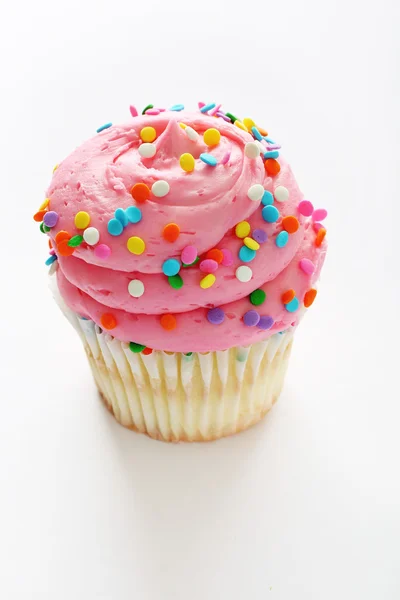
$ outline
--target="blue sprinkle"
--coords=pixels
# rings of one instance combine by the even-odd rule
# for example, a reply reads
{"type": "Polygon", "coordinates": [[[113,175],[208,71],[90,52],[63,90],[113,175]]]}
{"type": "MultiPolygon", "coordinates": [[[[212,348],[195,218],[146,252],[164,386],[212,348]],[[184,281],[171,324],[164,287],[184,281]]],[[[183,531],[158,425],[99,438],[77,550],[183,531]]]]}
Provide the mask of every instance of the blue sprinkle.
{"type": "Polygon", "coordinates": [[[279,151],[275,150],[276,151],[268,151],[264,153],[264,159],[268,159],[271,158],[275,159],[279,157],[279,151]]]}
{"type": "Polygon", "coordinates": [[[292,301],[285,305],[286,310],[291,313],[292,313],[298,310],[299,306],[299,300],[296,298],[298,297],[294,297],[292,301]]]}
{"type": "Polygon", "coordinates": [[[99,133],[108,128],[112,126],[112,123],[110,122],[108,123],[107,123],[97,129],[96,132],[99,133]]]}
{"type": "Polygon", "coordinates": [[[272,205],[274,202],[274,198],[272,193],[267,190],[265,190],[263,195],[261,201],[264,206],[268,205],[272,205]]]}
{"type": "Polygon", "coordinates": [[[128,219],[123,208],[117,208],[114,214],[116,219],[120,221],[123,227],[126,227],[128,224],[128,219]]]}
{"type": "Polygon", "coordinates": [[[122,233],[123,229],[123,225],[122,224],[118,219],[114,218],[108,222],[107,228],[109,233],[109,234],[114,236],[118,236],[122,233]]]}
{"type": "Polygon", "coordinates": [[[56,255],[50,255],[45,262],[46,265],[49,266],[58,259],[56,255]]]}
{"type": "Polygon", "coordinates": [[[140,222],[142,219],[142,213],[140,209],[138,207],[134,206],[130,206],[125,210],[125,214],[129,222],[134,224],[140,222]]]}
{"type": "Polygon", "coordinates": [[[211,104],[207,104],[200,109],[201,112],[204,113],[205,113],[212,109],[216,106],[216,103],[209,103],[211,104]]]}
{"type": "Polygon", "coordinates": [[[277,236],[275,242],[277,247],[282,248],[287,244],[289,239],[289,235],[287,231],[281,231],[277,236]]]}
{"type": "Polygon", "coordinates": [[[270,138],[266,136],[265,135],[263,139],[267,141],[267,142],[271,144],[275,144],[277,142],[275,142],[270,138]]]}
{"type": "Polygon", "coordinates": [[[181,266],[179,261],[175,259],[168,259],[163,263],[162,268],[162,270],[165,275],[169,277],[169,276],[173,276],[179,273],[180,269],[181,266]]]}
{"type": "Polygon", "coordinates": [[[254,136],[257,140],[262,141],[263,139],[263,137],[257,128],[258,127],[253,126],[251,129],[252,132],[254,136]]]}
{"type": "Polygon", "coordinates": [[[256,255],[256,251],[251,249],[244,245],[240,248],[239,253],[239,257],[241,261],[246,262],[250,262],[254,259],[256,255]]]}
{"type": "Polygon", "coordinates": [[[268,223],[273,223],[277,221],[279,217],[279,212],[277,208],[275,206],[271,205],[266,205],[262,210],[262,216],[264,220],[268,223]]]}
{"type": "Polygon", "coordinates": [[[184,105],[182,104],[177,104],[175,105],[174,105],[168,110],[172,111],[176,111],[178,112],[184,110],[184,105]]]}
{"type": "Polygon", "coordinates": [[[200,159],[205,163],[211,166],[216,166],[217,164],[217,159],[212,155],[208,153],[204,153],[200,154],[200,159]]]}

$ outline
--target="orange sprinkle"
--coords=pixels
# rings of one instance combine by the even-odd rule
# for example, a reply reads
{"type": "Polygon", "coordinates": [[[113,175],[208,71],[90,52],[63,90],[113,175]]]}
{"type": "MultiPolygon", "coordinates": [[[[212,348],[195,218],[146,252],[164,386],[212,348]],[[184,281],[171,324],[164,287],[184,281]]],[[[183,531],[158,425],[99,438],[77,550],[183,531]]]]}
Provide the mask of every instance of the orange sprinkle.
{"type": "Polygon", "coordinates": [[[268,136],[268,132],[264,129],[260,127],[258,127],[258,129],[261,135],[264,136],[268,136]]]}
{"type": "Polygon", "coordinates": [[[137,202],[142,203],[146,202],[150,197],[151,191],[150,193],[150,188],[144,183],[137,183],[132,187],[131,192],[132,197],[137,201],[137,202]]]}
{"type": "Polygon", "coordinates": [[[143,355],[149,355],[154,351],[150,348],[147,348],[147,346],[142,352],[143,355]]]}
{"type": "Polygon", "coordinates": [[[315,245],[318,247],[321,246],[322,243],[326,235],[326,229],[324,228],[320,228],[317,233],[315,241],[315,245]]]}
{"type": "Polygon", "coordinates": [[[175,329],[177,325],[175,316],[171,314],[165,314],[161,316],[160,321],[161,325],[165,330],[170,331],[175,329]]]}
{"type": "Polygon", "coordinates": [[[280,165],[275,159],[269,158],[270,159],[266,159],[264,164],[266,172],[271,176],[274,176],[278,174],[280,170],[280,165]]]}
{"type": "Polygon", "coordinates": [[[305,295],[304,298],[304,305],[306,308],[310,307],[313,303],[317,294],[317,290],[312,288],[313,289],[308,290],[305,295]]]}
{"type": "Polygon", "coordinates": [[[58,244],[62,241],[71,239],[71,235],[66,231],[62,230],[56,234],[55,240],[56,244],[58,244]]]}
{"type": "Polygon", "coordinates": [[[180,232],[180,229],[178,225],[174,223],[170,223],[164,227],[163,232],[163,237],[166,241],[171,242],[175,242],[179,236],[180,232]]]}
{"type": "Polygon", "coordinates": [[[62,241],[57,244],[57,254],[61,255],[62,256],[68,256],[72,255],[75,250],[75,247],[67,246],[69,239],[63,239],[62,241]]]}
{"type": "Polygon", "coordinates": [[[101,316],[101,320],[100,321],[103,328],[106,329],[110,330],[115,328],[117,324],[116,318],[112,314],[108,313],[106,313],[101,316]]]}
{"type": "Polygon", "coordinates": [[[206,258],[209,259],[215,260],[218,264],[221,264],[224,257],[224,256],[221,250],[215,248],[210,250],[206,253],[206,258]]]}
{"type": "Polygon", "coordinates": [[[53,245],[52,247],[52,242],[50,238],[49,237],[48,244],[50,249],[52,249],[53,245]]]}
{"type": "Polygon", "coordinates": [[[287,304],[291,302],[294,299],[295,295],[295,291],[292,289],[290,289],[288,290],[282,294],[281,299],[283,303],[283,304],[287,304]]]}
{"type": "Polygon", "coordinates": [[[282,225],[283,229],[287,231],[290,234],[295,233],[299,228],[299,223],[298,219],[294,216],[287,216],[282,219],[282,225]]]}
{"type": "Polygon", "coordinates": [[[34,214],[33,218],[36,222],[40,222],[44,219],[43,218],[47,211],[45,210],[40,210],[34,214]]]}

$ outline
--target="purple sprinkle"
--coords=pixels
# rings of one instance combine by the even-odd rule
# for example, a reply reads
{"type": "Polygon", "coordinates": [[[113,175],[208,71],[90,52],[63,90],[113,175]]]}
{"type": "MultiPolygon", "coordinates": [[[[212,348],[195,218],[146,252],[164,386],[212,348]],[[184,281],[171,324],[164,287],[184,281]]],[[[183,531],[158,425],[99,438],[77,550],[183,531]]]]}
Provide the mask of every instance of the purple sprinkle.
{"type": "Polygon", "coordinates": [[[222,166],[223,165],[227,164],[230,158],[231,154],[230,150],[229,152],[227,152],[224,156],[221,161],[222,166]]]}
{"type": "Polygon", "coordinates": [[[221,117],[223,119],[228,122],[232,122],[230,121],[232,120],[223,113],[219,111],[216,114],[217,117],[221,117]]]}
{"type": "Polygon", "coordinates": [[[268,316],[262,316],[259,321],[258,324],[259,329],[268,330],[273,326],[274,323],[274,319],[272,317],[268,316]]]}
{"type": "Polygon", "coordinates": [[[277,144],[267,144],[266,146],[267,150],[271,151],[273,150],[277,150],[281,149],[281,145],[277,144]]]}
{"type": "Polygon", "coordinates": [[[244,324],[249,327],[252,327],[257,325],[260,321],[260,316],[258,312],[254,310],[249,310],[251,311],[246,312],[244,316],[243,317],[244,324]]]}
{"type": "Polygon", "coordinates": [[[253,232],[252,236],[254,240],[260,244],[264,243],[267,241],[268,237],[267,233],[264,230],[260,229],[255,229],[253,232]]]}
{"type": "Polygon", "coordinates": [[[58,213],[54,211],[48,211],[44,216],[43,220],[45,225],[50,228],[54,227],[57,223],[59,218],[58,213]]]}
{"type": "Polygon", "coordinates": [[[222,323],[225,319],[225,315],[224,311],[220,308],[216,307],[217,308],[210,309],[207,314],[207,318],[210,323],[218,325],[222,323]]]}

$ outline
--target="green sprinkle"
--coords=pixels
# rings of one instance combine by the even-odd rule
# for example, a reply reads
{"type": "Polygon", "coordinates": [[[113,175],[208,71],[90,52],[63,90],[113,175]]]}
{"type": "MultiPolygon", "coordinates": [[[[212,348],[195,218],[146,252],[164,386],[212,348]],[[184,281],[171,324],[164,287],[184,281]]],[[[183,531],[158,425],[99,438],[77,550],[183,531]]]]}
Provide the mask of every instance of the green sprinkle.
{"type": "Polygon", "coordinates": [[[178,289],[182,288],[183,284],[183,281],[180,275],[178,274],[176,274],[176,275],[168,277],[168,281],[171,287],[175,289],[178,289]]]}
{"type": "Polygon", "coordinates": [[[188,357],[192,356],[193,352],[189,352],[184,354],[186,355],[184,356],[190,356],[188,357]]]}
{"type": "Polygon", "coordinates": [[[143,109],[142,114],[143,116],[147,110],[150,109],[154,108],[154,105],[150,104],[148,105],[143,109]]]}
{"type": "Polygon", "coordinates": [[[50,227],[46,226],[43,222],[43,232],[46,233],[50,231],[50,227]]]}
{"type": "Polygon", "coordinates": [[[199,262],[200,258],[201,257],[197,257],[195,260],[195,261],[190,264],[188,264],[182,263],[182,267],[184,268],[188,268],[195,265],[199,262]]]}
{"type": "Polygon", "coordinates": [[[236,117],[232,114],[228,112],[227,111],[226,116],[230,118],[233,124],[236,120],[238,120],[237,117],[236,117]]]}
{"type": "Polygon", "coordinates": [[[129,345],[130,350],[135,353],[139,353],[143,351],[146,347],[147,346],[143,345],[134,342],[130,342],[129,345]]]}
{"type": "Polygon", "coordinates": [[[42,233],[46,233],[44,229],[44,223],[42,223],[44,222],[40,223],[40,230],[42,233]]]}
{"type": "Polygon", "coordinates": [[[264,303],[264,302],[266,298],[266,293],[261,289],[255,289],[250,295],[250,301],[253,305],[258,306],[264,303]]]}
{"type": "Polygon", "coordinates": [[[80,245],[83,241],[83,237],[80,235],[75,235],[77,236],[73,236],[67,243],[68,246],[72,247],[76,247],[80,245]]]}

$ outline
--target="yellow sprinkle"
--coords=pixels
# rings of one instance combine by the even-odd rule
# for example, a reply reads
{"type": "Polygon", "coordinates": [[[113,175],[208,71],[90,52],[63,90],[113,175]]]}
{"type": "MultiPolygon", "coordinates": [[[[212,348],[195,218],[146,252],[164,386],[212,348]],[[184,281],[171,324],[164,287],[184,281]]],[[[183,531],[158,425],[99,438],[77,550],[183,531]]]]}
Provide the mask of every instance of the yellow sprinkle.
{"type": "Polygon", "coordinates": [[[182,122],[179,123],[179,124],[182,129],[186,129],[187,125],[182,122]]]}
{"type": "Polygon", "coordinates": [[[250,231],[250,224],[246,221],[242,221],[237,224],[235,228],[235,233],[237,237],[242,239],[247,237],[249,235],[250,231]]]}
{"type": "Polygon", "coordinates": [[[57,164],[56,164],[53,169],[53,173],[56,171],[59,165],[57,164]]]}
{"type": "Polygon", "coordinates": [[[242,121],[236,120],[234,124],[239,128],[247,132],[248,132],[248,131],[247,127],[241,122],[242,121]]]}
{"type": "Polygon", "coordinates": [[[141,255],[144,251],[146,246],[145,247],[145,243],[142,238],[134,236],[130,237],[127,241],[127,247],[129,251],[133,254],[137,255],[141,255]]]}
{"type": "Polygon", "coordinates": [[[210,273],[211,274],[207,274],[200,282],[200,286],[202,289],[206,289],[209,288],[215,283],[216,279],[215,275],[210,273]]]}
{"type": "Polygon", "coordinates": [[[252,250],[259,250],[260,246],[258,242],[257,242],[253,239],[249,237],[245,237],[244,242],[245,245],[252,250]]]}
{"type": "Polygon", "coordinates": [[[50,199],[48,198],[46,198],[42,203],[39,208],[39,211],[41,211],[47,208],[50,202],[50,199]]]}
{"type": "Polygon", "coordinates": [[[83,211],[79,211],[75,216],[75,226],[79,229],[83,229],[87,228],[90,222],[90,216],[87,212],[83,211]]]}
{"type": "Polygon", "coordinates": [[[156,138],[156,130],[152,127],[148,126],[141,129],[140,134],[142,141],[149,143],[153,142],[156,138]]]}
{"type": "Polygon", "coordinates": [[[209,146],[214,146],[218,144],[219,144],[221,136],[219,131],[218,130],[214,128],[210,128],[205,131],[203,135],[204,142],[209,146]]]}
{"type": "Polygon", "coordinates": [[[250,132],[251,128],[256,126],[254,121],[250,118],[244,118],[243,121],[243,123],[250,132]]]}
{"type": "Polygon", "coordinates": [[[194,170],[195,166],[195,160],[193,156],[189,153],[185,153],[180,156],[180,165],[183,170],[187,172],[191,172],[194,170]]]}

